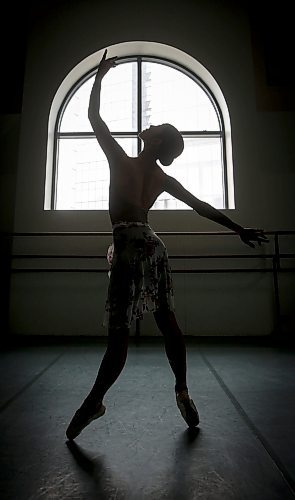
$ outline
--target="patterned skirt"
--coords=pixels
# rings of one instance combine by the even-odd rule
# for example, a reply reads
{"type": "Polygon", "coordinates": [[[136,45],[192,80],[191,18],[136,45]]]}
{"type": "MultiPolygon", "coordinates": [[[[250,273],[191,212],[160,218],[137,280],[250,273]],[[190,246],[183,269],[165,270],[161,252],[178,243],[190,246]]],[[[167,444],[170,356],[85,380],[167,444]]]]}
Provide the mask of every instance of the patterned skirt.
{"type": "Polygon", "coordinates": [[[139,222],[121,222],[113,226],[113,254],[108,253],[108,259],[111,264],[109,285],[105,310],[104,326],[109,326],[113,328],[130,327],[134,319],[142,319],[144,313],[163,309],[174,310],[174,298],[171,271],[169,264],[167,251],[163,242],[154,232],[148,224],[139,222]]]}

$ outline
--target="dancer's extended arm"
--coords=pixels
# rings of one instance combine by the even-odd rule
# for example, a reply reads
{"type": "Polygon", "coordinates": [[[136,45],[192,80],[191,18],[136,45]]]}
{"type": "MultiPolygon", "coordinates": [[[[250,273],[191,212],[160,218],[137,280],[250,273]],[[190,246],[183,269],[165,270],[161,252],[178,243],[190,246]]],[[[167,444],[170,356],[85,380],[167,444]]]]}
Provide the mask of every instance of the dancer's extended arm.
{"type": "Polygon", "coordinates": [[[255,245],[250,241],[256,241],[260,246],[262,242],[268,242],[268,240],[261,229],[251,229],[245,228],[233,222],[233,221],[209,204],[200,200],[194,196],[188,191],[173,177],[166,175],[165,178],[165,191],[193,208],[198,214],[224,226],[238,234],[243,242],[253,248],[255,245]]]}

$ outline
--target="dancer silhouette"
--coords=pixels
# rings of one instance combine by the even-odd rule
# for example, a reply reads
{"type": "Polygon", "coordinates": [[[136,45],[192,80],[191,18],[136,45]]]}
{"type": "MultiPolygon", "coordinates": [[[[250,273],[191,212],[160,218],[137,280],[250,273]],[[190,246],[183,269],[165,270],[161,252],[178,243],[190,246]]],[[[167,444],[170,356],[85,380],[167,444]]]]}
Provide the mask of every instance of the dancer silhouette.
{"type": "Polygon", "coordinates": [[[139,134],[144,146],[138,157],[129,157],[112,136],[107,126],[100,115],[100,96],[102,79],[116,64],[116,57],[108,58],[106,49],[99,65],[90,97],[88,115],[92,127],[98,141],[108,160],[110,171],[110,185],[109,212],[113,230],[114,253],[112,260],[107,300],[105,321],[108,326],[108,344],[94,384],[90,392],[72,419],[66,432],[68,438],[73,439],[93,420],[103,415],[105,411],[103,399],[107,391],[117,379],[124,367],[127,356],[130,325],[135,318],[141,318],[145,312],[153,312],[157,325],[164,337],[166,353],[175,377],[176,402],[184,419],[189,427],[199,425],[199,416],[196,407],[188,392],[186,373],[186,349],[183,334],[178,325],[174,313],[173,290],[171,275],[167,252],[164,244],[148,224],[148,212],[159,195],[165,191],[190,206],[200,215],[216,222],[237,233],[243,242],[251,247],[268,241],[261,229],[245,229],[208,204],[196,198],[175,179],[164,172],[157,163],[158,159],[164,167],[169,165],[182,153],[184,145],[182,136],[176,128],[167,123],[147,128],[139,134]]]}

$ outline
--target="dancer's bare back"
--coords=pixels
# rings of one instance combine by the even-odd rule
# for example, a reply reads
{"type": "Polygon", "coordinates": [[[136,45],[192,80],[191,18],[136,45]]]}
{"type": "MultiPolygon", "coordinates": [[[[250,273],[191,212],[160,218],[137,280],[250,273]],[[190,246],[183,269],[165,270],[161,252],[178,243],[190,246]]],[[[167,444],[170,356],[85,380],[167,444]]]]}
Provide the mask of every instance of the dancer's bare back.
{"type": "Polygon", "coordinates": [[[117,154],[114,158],[109,159],[110,175],[109,209],[112,222],[122,220],[147,222],[147,213],[157,198],[165,188],[165,180],[166,176],[162,169],[155,163],[147,162],[139,157],[135,158],[129,157],[123,152],[117,154]]]}

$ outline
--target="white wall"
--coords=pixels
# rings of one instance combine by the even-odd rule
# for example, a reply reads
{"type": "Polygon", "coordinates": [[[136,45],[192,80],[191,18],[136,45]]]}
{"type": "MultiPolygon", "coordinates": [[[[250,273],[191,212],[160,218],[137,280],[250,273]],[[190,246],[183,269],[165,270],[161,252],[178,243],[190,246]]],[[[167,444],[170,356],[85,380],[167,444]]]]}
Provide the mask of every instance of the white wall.
{"type": "MultiPolygon", "coordinates": [[[[241,225],[280,230],[294,230],[294,168],[293,113],[288,111],[261,111],[257,110],[250,27],[247,15],[235,2],[227,1],[198,2],[184,1],[180,3],[163,0],[138,3],[133,1],[108,3],[89,1],[71,3],[71,8],[62,6],[41,18],[32,33],[28,47],[21,130],[14,228],[15,232],[44,231],[111,231],[108,212],[90,211],[73,212],[43,211],[48,119],[51,103],[59,86],[69,71],[84,58],[104,47],[130,40],[154,41],[176,47],[194,57],[210,71],[223,91],[231,116],[236,209],[224,212],[241,225]]],[[[273,326],[273,291],[271,274],[203,274],[175,276],[176,305],[180,324],[188,335],[255,335],[271,333],[273,326]]],[[[105,334],[100,325],[107,280],[103,274],[28,273],[13,275],[11,294],[11,331],[22,334],[105,334]]],[[[31,251],[35,253],[93,253],[104,254],[110,238],[16,238],[14,248],[16,252],[31,251]]],[[[181,239],[164,237],[170,254],[208,252],[258,252],[242,245],[237,236],[202,238],[198,236],[181,239]]],[[[223,231],[223,227],[201,218],[191,210],[175,212],[150,212],[150,223],[156,231],[223,231]]],[[[150,317],[144,320],[143,334],[155,334],[156,330],[150,317]]],[[[286,299],[283,305],[285,317],[292,317],[292,307],[286,299]]],[[[293,275],[284,276],[289,292],[294,289],[293,275]]],[[[264,265],[255,259],[255,265],[264,265]]]]}

